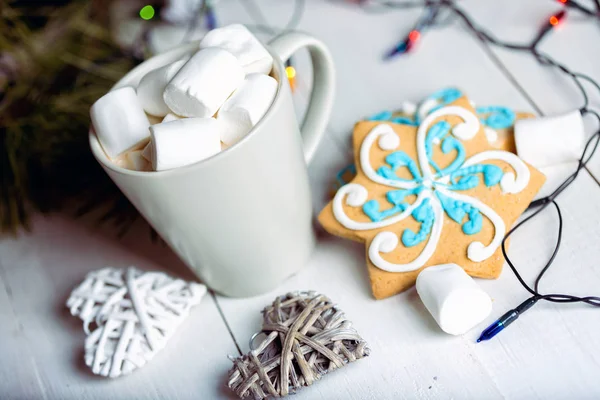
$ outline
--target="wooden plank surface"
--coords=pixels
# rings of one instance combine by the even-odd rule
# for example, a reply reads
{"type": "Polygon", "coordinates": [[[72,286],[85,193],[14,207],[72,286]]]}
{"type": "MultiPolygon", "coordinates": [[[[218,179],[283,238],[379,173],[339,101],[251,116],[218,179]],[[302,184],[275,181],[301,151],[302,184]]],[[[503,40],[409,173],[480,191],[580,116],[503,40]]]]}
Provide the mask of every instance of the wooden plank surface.
{"type": "Polygon", "coordinates": [[[193,279],[192,275],[166,247],[150,244],[147,226],[137,225],[120,243],[111,235],[59,217],[47,218],[37,217],[34,221],[34,229],[32,233],[17,240],[4,239],[0,244],[0,356],[0,399],[121,399],[169,397],[198,398],[197,393],[203,393],[209,398],[222,398],[224,374],[230,363],[225,354],[235,352],[235,346],[211,296],[207,295],[191,313],[164,349],[147,366],[127,377],[111,380],[94,376],[83,361],[84,334],[81,321],[71,316],[64,304],[72,289],[83,280],[87,272],[106,266],[125,267],[132,265],[149,270],[163,270],[187,279],[193,279]]]}
{"type": "MultiPolygon", "coordinates": [[[[184,277],[191,277],[169,249],[149,243],[143,226],[138,226],[120,242],[104,231],[61,217],[37,218],[32,234],[0,242],[0,384],[0,398],[31,399],[177,398],[184,399],[232,398],[224,386],[230,363],[224,356],[237,354],[236,343],[245,353],[250,336],[260,328],[260,311],[278,295],[291,290],[315,289],[328,295],[343,308],[372,349],[372,356],[336,371],[294,397],[299,399],[594,398],[600,397],[600,359],[598,355],[600,319],[598,311],[582,305],[539,304],[490,343],[474,344],[479,328],[457,338],[443,334],[426,311],[413,289],[380,302],[371,297],[366,271],[363,246],[326,235],[321,229],[318,245],[309,264],[275,291],[246,300],[206,296],[155,361],[129,377],[110,381],[91,376],[82,361],[83,332],[78,321],[67,313],[63,305],[70,291],[88,271],[108,265],[123,266],[134,264],[146,269],[162,269],[184,277]]],[[[427,32],[415,53],[384,63],[381,56],[410,29],[421,11],[417,9],[367,15],[355,7],[332,2],[309,0],[299,28],[321,38],[330,48],[336,63],[338,78],[335,104],[327,134],[309,168],[315,212],[327,201],[335,173],[351,159],[349,139],[354,122],[383,109],[394,109],[404,100],[416,101],[440,87],[452,85],[463,89],[477,104],[504,104],[519,110],[548,114],[569,110],[578,104],[577,94],[562,77],[537,65],[530,57],[487,47],[456,22],[427,32]]],[[[560,197],[565,227],[561,251],[542,286],[544,290],[595,294],[600,286],[599,242],[600,187],[594,177],[600,177],[598,156],[575,184],[560,197]]],[[[535,32],[539,21],[561,7],[552,1],[496,1],[464,0],[459,3],[499,37],[518,40],[535,32]]],[[[543,49],[573,67],[600,80],[599,24],[577,21],[574,12],[573,20],[545,41],[543,49]]],[[[528,281],[549,255],[555,235],[556,216],[549,211],[515,235],[510,251],[528,281]]],[[[482,327],[526,298],[526,293],[507,268],[497,281],[477,280],[494,300],[494,310],[482,327]]],[[[220,25],[235,22],[257,24],[256,16],[238,0],[221,0],[216,7],[220,25]]],[[[257,3],[270,26],[283,27],[292,13],[293,2],[266,0],[257,3]]],[[[299,113],[303,112],[312,79],[305,53],[293,58],[299,74],[295,102],[299,113]]],[[[564,165],[543,170],[549,176],[543,192],[548,193],[575,165],[564,165]]],[[[591,100],[600,106],[600,94],[591,100]]]]}

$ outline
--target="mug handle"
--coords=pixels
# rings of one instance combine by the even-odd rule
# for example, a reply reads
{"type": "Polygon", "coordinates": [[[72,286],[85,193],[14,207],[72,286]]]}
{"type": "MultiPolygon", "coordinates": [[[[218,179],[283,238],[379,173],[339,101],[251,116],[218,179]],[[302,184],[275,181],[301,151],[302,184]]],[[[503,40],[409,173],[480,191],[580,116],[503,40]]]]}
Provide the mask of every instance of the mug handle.
{"type": "Polygon", "coordinates": [[[301,132],[303,140],[303,148],[306,164],[310,162],[314,155],[317,147],[324,134],[333,104],[335,89],[335,70],[330,52],[322,42],[311,36],[300,32],[289,32],[274,38],[269,45],[283,62],[287,61],[293,53],[304,47],[308,48],[313,68],[313,86],[306,114],[301,126],[301,132]]]}

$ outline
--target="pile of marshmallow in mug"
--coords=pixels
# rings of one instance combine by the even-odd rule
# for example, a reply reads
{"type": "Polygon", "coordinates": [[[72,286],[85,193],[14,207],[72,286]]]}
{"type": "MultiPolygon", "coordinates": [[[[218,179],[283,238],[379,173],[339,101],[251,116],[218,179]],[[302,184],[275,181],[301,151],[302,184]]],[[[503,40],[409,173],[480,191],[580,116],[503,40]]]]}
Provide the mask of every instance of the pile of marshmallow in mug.
{"type": "Polygon", "coordinates": [[[107,155],[118,165],[126,168],[144,171],[161,171],[189,165],[212,156],[242,139],[262,117],[270,106],[277,92],[277,81],[269,75],[273,62],[271,55],[254,35],[243,26],[236,24],[210,31],[200,42],[199,49],[195,54],[149,72],[141,79],[137,89],[130,86],[113,90],[98,100],[91,108],[91,119],[98,139],[107,155]],[[155,117],[163,118],[161,122],[153,124],[149,121],[155,117]]]}

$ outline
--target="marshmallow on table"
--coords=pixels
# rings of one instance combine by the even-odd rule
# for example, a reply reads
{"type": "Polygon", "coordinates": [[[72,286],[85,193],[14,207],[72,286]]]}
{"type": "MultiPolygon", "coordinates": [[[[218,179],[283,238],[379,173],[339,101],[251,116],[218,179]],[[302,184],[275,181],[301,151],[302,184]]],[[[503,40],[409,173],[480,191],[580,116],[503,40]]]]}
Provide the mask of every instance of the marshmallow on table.
{"type": "Polygon", "coordinates": [[[139,101],[135,91],[132,87],[124,87],[112,91],[103,96],[93,104],[90,110],[91,119],[98,139],[107,155],[111,158],[114,158],[125,151],[131,148],[149,136],[149,129],[150,123],[139,101]]]}
{"type": "Polygon", "coordinates": [[[271,55],[261,43],[245,26],[238,24],[233,24],[221,28],[215,29],[207,33],[198,46],[201,48],[219,47],[227,50],[237,57],[242,65],[246,73],[258,73],[269,74],[272,68],[273,60],[271,55]]]}
{"type": "Polygon", "coordinates": [[[217,117],[218,122],[221,124],[221,141],[229,146],[233,145],[248,133],[252,128],[263,116],[272,104],[277,92],[277,82],[274,78],[263,74],[256,73],[247,75],[243,83],[223,105],[219,110],[217,117]]]}
{"type": "Polygon", "coordinates": [[[151,160],[153,169],[158,171],[171,169],[191,164],[200,161],[220,152],[221,146],[217,121],[213,118],[187,118],[151,126],[151,160]]]}
{"type": "Polygon", "coordinates": [[[425,306],[444,332],[454,335],[463,334],[485,319],[490,314],[492,307],[491,299],[462,268],[455,264],[445,264],[426,268],[418,275],[416,282],[416,289],[425,306]]]}
{"type": "Polygon", "coordinates": [[[584,148],[584,128],[582,116],[579,109],[565,114],[547,117],[517,120],[514,128],[517,153],[520,158],[537,168],[545,167],[578,160],[584,148]]]}
{"type": "Polygon", "coordinates": [[[185,60],[179,60],[167,65],[156,69],[149,72],[141,79],[137,90],[137,94],[141,104],[146,112],[154,116],[162,117],[171,112],[165,103],[163,97],[163,93],[166,87],[169,82],[187,61],[185,60]]]}
{"type": "Polygon", "coordinates": [[[165,103],[175,114],[186,117],[212,117],[225,101],[243,81],[245,75],[241,65],[236,57],[229,52],[219,48],[206,48],[195,53],[170,81],[166,87],[163,96],[165,103]]]}

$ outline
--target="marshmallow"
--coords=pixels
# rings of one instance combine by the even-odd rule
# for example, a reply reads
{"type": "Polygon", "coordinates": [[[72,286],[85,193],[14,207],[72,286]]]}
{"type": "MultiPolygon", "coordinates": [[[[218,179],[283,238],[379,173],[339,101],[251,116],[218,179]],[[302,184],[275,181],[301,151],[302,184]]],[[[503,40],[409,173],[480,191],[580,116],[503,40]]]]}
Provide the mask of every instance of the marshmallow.
{"type": "Polygon", "coordinates": [[[269,74],[272,68],[273,60],[271,55],[261,43],[245,26],[238,24],[234,24],[221,28],[215,29],[207,33],[198,46],[202,49],[210,47],[220,47],[230,52],[237,57],[243,67],[246,74],[253,73],[258,73],[269,74]]]}
{"type": "Polygon", "coordinates": [[[163,118],[162,117],[158,117],[148,114],[146,114],[147,117],[151,125],[154,125],[162,122],[163,120],[163,118]]]}
{"type": "Polygon", "coordinates": [[[126,166],[127,168],[139,171],[149,171],[149,162],[142,155],[142,150],[134,150],[136,151],[131,151],[126,154],[126,166]]]}
{"type": "Polygon", "coordinates": [[[207,48],[197,52],[190,59],[176,74],[166,87],[163,98],[168,107],[177,115],[188,117],[212,117],[229,96],[244,80],[244,72],[238,60],[228,51],[218,48],[207,48]]]}
{"type": "Polygon", "coordinates": [[[169,113],[163,118],[162,123],[169,122],[181,119],[183,118],[172,113],[169,113]]]}
{"type": "Polygon", "coordinates": [[[272,104],[277,92],[277,82],[274,78],[263,74],[256,73],[249,74],[241,85],[219,110],[217,119],[221,125],[221,141],[229,146],[233,145],[248,133],[252,128],[263,116],[272,104]]]}
{"type": "Polygon", "coordinates": [[[135,91],[132,87],[124,87],[112,91],[103,96],[93,104],[90,110],[91,119],[98,139],[107,155],[111,158],[115,157],[134,146],[149,136],[149,129],[150,123],[139,101],[135,91]]]}
{"type": "Polygon", "coordinates": [[[454,335],[463,334],[485,319],[490,314],[492,307],[491,299],[462,268],[455,264],[445,264],[426,268],[418,275],[416,282],[416,289],[425,306],[444,332],[454,335]]]}
{"type": "Polygon", "coordinates": [[[200,161],[220,152],[221,148],[217,121],[213,118],[188,118],[154,125],[150,128],[152,140],[152,165],[154,170],[158,171],[176,168],[200,161]]]}
{"type": "Polygon", "coordinates": [[[137,89],[138,97],[145,111],[149,114],[160,117],[167,115],[170,111],[163,99],[163,93],[166,87],[169,82],[187,61],[185,60],[179,60],[170,64],[151,71],[142,78],[137,89]]]}
{"type": "Polygon", "coordinates": [[[565,114],[549,117],[516,120],[514,130],[517,153],[520,158],[537,168],[545,167],[578,160],[583,152],[585,135],[583,121],[580,111],[576,110],[565,114]]]}
{"type": "Polygon", "coordinates": [[[153,145],[151,140],[143,149],[141,154],[147,161],[152,162],[152,151],[153,153],[152,147],[153,145]]]}

